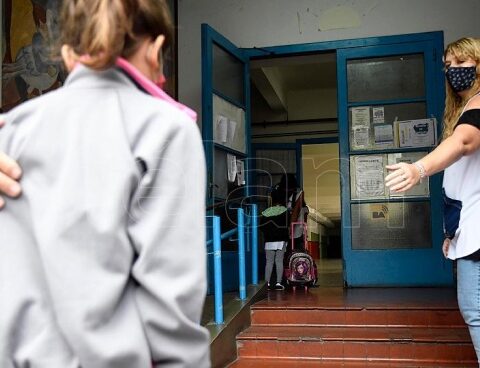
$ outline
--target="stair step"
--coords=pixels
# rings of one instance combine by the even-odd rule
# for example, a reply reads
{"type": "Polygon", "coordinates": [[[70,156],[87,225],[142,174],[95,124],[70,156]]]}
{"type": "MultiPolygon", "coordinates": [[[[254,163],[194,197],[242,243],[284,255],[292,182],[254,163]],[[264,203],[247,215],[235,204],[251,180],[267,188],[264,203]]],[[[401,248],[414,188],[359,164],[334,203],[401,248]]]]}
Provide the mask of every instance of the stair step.
{"type": "Polygon", "coordinates": [[[391,361],[374,361],[370,360],[358,361],[350,361],[328,360],[315,361],[304,359],[260,359],[240,358],[228,366],[228,368],[315,368],[362,368],[456,368],[477,367],[477,363],[451,362],[423,362],[419,361],[413,362],[391,361]]]}
{"type": "Polygon", "coordinates": [[[440,328],[423,330],[419,329],[397,328],[388,329],[371,327],[367,328],[303,327],[284,326],[280,327],[252,326],[237,336],[237,349],[239,357],[258,358],[299,358],[317,360],[327,359],[364,360],[387,360],[392,359],[409,362],[413,361],[436,362],[463,362],[469,364],[476,361],[476,355],[470,340],[468,330],[464,328],[454,329],[444,329],[440,328]]]}
{"type": "Polygon", "coordinates": [[[405,326],[412,327],[465,327],[464,321],[458,309],[417,309],[413,308],[403,309],[357,308],[340,309],[336,308],[332,309],[324,308],[274,308],[270,309],[263,307],[253,306],[251,316],[251,325],[267,325],[271,326],[286,325],[313,326],[370,326],[401,327],[405,326]]]}
{"type": "Polygon", "coordinates": [[[303,342],[272,340],[245,340],[237,342],[238,357],[265,359],[270,358],[287,358],[294,359],[298,358],[316,360],[328,359],[335,360],[394,360],[410,362],[410,361],[471,363],[476,361],[475,351],[471,343],[454,344],[381,342],[323,341],[301,341],[303,342]]]}
{"type": "Polygon", "coordinates": [[[291,341],[341,341],[392,342],[455,343],[470,343],[471,341],[468,329],[466,327],[454,328],[428,328],[424,329],[416,328],[405,328],[393,327],[389,328],[381,327],[343,327],[294,326],[273,326],[252,326],[240,333],[237,337],[238,340],[268,340],[291,341]]]}

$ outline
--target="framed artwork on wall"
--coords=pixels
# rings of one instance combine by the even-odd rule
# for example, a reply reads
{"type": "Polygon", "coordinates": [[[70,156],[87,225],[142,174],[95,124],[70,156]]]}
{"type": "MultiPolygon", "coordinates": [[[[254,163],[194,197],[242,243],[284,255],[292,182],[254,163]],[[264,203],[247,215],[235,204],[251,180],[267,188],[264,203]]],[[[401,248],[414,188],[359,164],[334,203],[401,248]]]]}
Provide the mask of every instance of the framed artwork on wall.
{"type": "Polygon", "coordinates": [[[1,106],[2,111],[7,111],[22,102],[45,93],[62,85],[66,76],[61,61],[52,57],[52,45],[58,32],[58,5],[60,0],[2,0],[2,83],[1,106]]]}
{"type": "MultiPolygon", "coordinates": [[[[54,57],[53,48],[59,32],[59,7],[61,0],[2,0],[1,5],[1,46],[2,56],[0,60],[2,85],[0,94],[1,106],[1,112],[7,111],[24,101],[36,97],[61,86],[67,77],[60,58],[54,57]]],[[[167,81],[164,88],[173,98],[177,98],[177,0],[166,0],[171,10],[175,28],[174,34],[175,38],[171,48],[164,53],[164,71],[167,81]]]]}

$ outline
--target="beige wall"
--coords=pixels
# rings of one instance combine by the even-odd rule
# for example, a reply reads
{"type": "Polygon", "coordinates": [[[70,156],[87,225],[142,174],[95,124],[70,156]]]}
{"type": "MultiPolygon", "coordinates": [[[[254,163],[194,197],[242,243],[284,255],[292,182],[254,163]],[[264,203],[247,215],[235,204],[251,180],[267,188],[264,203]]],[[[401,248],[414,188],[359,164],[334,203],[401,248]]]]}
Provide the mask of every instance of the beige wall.
{"type": "Polygon", "coordinates": [[[340,188],[339,165],[339,148],[338,143],[323,144],[303,145],[302,150],[303,180],[303,187],[305,194],[305,200],[308,205],[314,208],[319,212],[333,220],[340,218],[340,188]]]}

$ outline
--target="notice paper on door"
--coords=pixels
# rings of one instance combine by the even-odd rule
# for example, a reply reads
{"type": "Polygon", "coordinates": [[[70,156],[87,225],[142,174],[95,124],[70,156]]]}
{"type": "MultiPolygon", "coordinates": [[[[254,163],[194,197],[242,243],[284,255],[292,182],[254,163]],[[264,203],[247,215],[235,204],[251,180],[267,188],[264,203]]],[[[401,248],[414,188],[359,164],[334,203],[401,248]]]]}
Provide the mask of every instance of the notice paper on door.
{"type": "Polygon", "coordinates": [[[382,106],[380,107],[374,107],[372,108],[373,124],[382,124],[385,122],[384,107],[382,106]]]}
{"type": "Polygon", "coordinates": [[[358,126],[353,128],[352,147],[352,149],[364,149],[369,147],[370,145],[370,131],[369,127],[365,126],[358,126]]]}
{"type": "Polygon", "coordinates": [[[352,127],[363,126],[370,126],[370,108],[371,107],[368,106],[364,107],[355,107],[351,108],[352,118],[352,127]]]}
{"type": "Polygon", "coordinates": [[[228,154],[227,152],[227,163],[228,177],[228,181],[233,183],[235,180],[237,169],[236,156],[232,154],[228,154]]]}
{"type": "Polygon", "coordinates": [[[374,126],[374,136],[375,146],[380,146],[385,148],[388,147],[393,147],[394,143],[394,136],[393,125],[391,124],[378,124],[374,126]]]}
{"type": "Polygon", "coordinates": [[[436,121],[435,117],[430,119],[421,119],[395,122],[398,126],[399,146],[402,147],[425,147],[434,146],[436,143],[436,121]]]}
{"type": "Polygon", "coordinates": [[[355,182],[356,198],[360,199],[383,196],[385,195],[384,176],[383,156],[379,155],[371,156],[357,156],[354,158],[355,168],[355,182]]]}
{"type": "Polygon", "coordinates": [[[216,121],[216,127],[215,132],[216,132],[215,136],[217,144],[218,143],[226,143],[228,138],[228,118],[222,115],[218,115],[216,121]]]}

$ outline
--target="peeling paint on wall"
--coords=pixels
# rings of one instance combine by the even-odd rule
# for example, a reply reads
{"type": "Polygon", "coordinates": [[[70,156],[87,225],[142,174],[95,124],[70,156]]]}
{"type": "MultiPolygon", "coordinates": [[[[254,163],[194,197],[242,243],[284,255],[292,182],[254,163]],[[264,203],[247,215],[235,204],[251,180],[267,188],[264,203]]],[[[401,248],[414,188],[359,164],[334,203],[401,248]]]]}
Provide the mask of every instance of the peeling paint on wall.
{"type": "Polygon", "coordinates": [[[356,10],[350,7],[344,6],[337,6],[326,10],[321,13],[319,21],[319,31],[323,31],[335,29],[352,28],[361,26],[361,20],[360,16],[356,10]]]}

